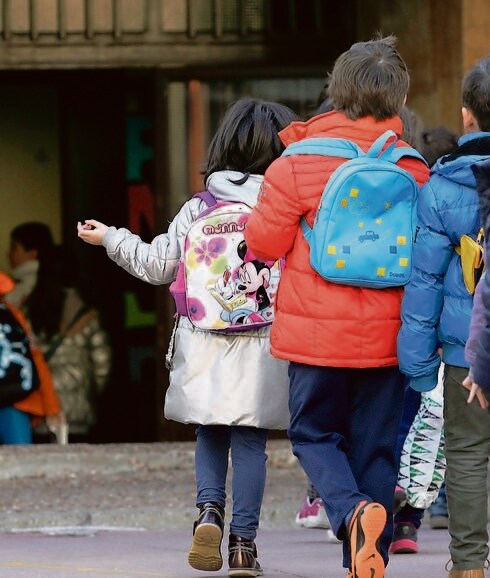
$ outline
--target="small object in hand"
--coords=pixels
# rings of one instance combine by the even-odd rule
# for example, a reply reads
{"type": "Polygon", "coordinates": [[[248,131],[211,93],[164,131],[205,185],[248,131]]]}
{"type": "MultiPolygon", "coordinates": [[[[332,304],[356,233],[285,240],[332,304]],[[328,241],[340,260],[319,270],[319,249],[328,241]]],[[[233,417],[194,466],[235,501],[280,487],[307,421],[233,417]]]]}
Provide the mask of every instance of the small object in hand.
{"type": "Polygon", "coordinates": [[[88,224],[85,219],[81,219],[80,221],[82,225],[83,228],[87,230],[92,230],[96,228],[88,224]]]}

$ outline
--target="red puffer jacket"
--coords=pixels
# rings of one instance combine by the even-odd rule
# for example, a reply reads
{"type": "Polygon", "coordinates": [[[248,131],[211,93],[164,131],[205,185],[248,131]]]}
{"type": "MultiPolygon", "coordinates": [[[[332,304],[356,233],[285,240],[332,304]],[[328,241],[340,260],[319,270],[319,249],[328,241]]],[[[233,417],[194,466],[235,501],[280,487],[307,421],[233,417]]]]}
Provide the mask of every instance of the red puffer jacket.
{"type": "MultiPolygon", "coordinates": [[[[303,214],[311,227],[326,182],[336,168],[344,161],[338,158],[309,155],[295,155],[277,158],[267,170],[259,200],[248,222],[246,233],[247,246],[260,258],[277,259],[286,254],[286,265],[280,284],[276,301],[275,319],[271,331],[271,352],[276,357],[310,365],[359,368],[397,365],[396,340],[401,323],[400,311],[403,288],[369,289],[330,283],[319,276],[309,265],[309,246],[304,238],[300,224],[303,214]]],[[[315,117],[307,122],[294,122],[279,134],[285,145],[307,138],[324,136],[349,139],[367,151],[376,138],[389,129],[401,135],[402,123],[398,117],[381,122],[367,116],[354,122],[341,113],[334,111],[315,117]]],[[[399,165],[412,173],[420,186],[428,179],[429,169],[417,159],[401,159],[399,165]]]]}

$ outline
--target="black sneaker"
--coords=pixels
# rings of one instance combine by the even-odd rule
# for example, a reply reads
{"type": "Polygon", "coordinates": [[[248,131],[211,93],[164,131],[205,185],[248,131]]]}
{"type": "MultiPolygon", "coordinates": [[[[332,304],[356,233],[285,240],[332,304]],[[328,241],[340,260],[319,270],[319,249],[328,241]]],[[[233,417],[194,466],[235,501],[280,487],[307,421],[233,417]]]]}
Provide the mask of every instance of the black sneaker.
{"type": "Polygon", "coordinates": [[[404,489],[397,485],[395,488],[394,498],[393,505],[393,514],[397,514],[407,503],[407,497],[406,493],[404,489]]]}

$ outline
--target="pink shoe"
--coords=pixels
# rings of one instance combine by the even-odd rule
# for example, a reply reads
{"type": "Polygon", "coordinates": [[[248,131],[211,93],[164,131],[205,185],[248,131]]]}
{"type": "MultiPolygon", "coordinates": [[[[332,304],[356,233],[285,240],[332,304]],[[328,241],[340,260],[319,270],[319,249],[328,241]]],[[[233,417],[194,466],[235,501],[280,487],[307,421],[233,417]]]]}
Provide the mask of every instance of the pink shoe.
{"type": "Polygon", "coordinates": [[[327,517],[324,507],[323,502],[321,498],[317,498],[310,502],[309,496],[307,496],[301,508],[297,514],[295,521],[300,526],[308,528],[330,528],[330,524],[327,517]]]}
{"type": "Polygon", "coordinates": [[[417,541],[417,530],[413,524],[409,522],[400,522],[395,525],[392,542],[389,549],[389,553],[394,554],[417,554],[419,549],[417,541]]]}

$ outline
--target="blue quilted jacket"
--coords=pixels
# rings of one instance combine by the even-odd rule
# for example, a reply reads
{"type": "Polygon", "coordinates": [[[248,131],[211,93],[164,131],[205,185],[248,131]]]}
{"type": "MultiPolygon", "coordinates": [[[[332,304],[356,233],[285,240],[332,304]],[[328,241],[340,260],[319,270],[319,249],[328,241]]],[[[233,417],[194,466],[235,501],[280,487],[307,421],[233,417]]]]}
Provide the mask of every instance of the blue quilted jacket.
{"type": "Polygon", "coordinates": [[[418,204],[418,226],[414,247],[412,277],[405,290],[402,306],[402,326],[398,336],[398,357],[401,371],[411,378],[410,384],[415,390],[426,391],[436,387],[440,358],[437,348],[442,348],[443,360],[446,364],[462,367],[468,367],[465,357],[465,344],[468,337],[473,298],[467,291],[463,282],[460,258],[455,251],[461,235],[468,234],[475,237],[480,227],[479,200],[471,165],[488,159],[490,155],[490,132],[466,134],[458,140],[458,150],[439,159],[432,169],[430,179],[421,189],[418,204]]]}

